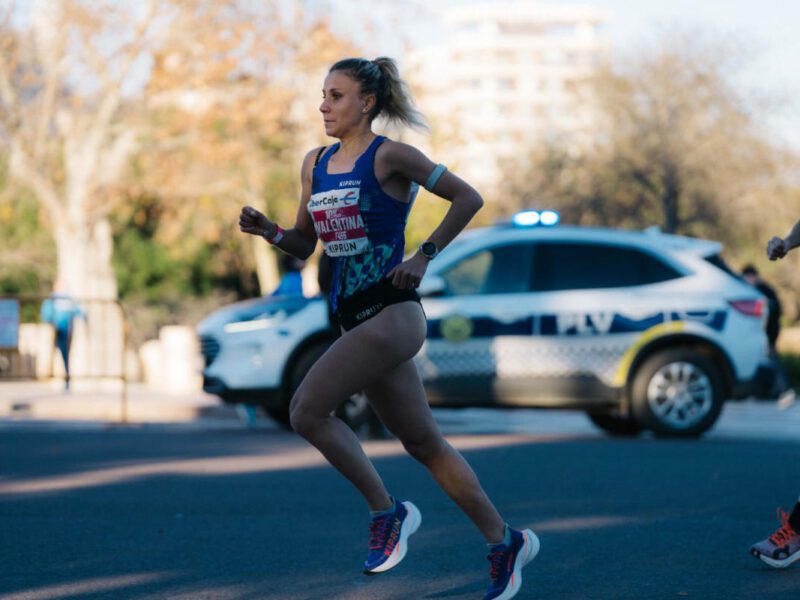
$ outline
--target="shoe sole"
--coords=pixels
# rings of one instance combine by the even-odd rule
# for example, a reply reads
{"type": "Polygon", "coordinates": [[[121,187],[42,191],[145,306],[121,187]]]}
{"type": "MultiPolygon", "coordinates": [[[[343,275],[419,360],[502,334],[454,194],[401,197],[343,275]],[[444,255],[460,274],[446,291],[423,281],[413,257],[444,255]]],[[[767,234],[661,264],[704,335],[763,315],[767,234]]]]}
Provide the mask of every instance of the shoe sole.
{"type": "Polygon", "coordinates": [[[521,588],[522,582],[522,569],[536,557],[540,549],[540,542],[537,536],[530,529],[526,529],[521,532],[524,537],[524,543],[522,548],[516,557],[511,577],[505,590],[499,595],[492,600],[508,600],[514,597],[518,593],[521,588]]]}
{"type": "Polygon", "coordinates": [[[408,515],[401,527],[400,535],[397,543],[394,549],[385,562],[372,569],[363,571],[365,575],[373,575],[385,572],[398,565],[404,558],[408,549],[407,539],[418,530],[421,523],[421,514],[418,508],[412,503],[408,501],[401,502],[406,508],[408,515]]]}
{"type": "Polygon", "coordinates": [[[774,568],[784,568],[797,561],[800,560],[800,550],[799,550],[785,559],[780,560],[771,558],[763,554],[756,551],[751,551],[752,554],[766,564],[774,568]]]}

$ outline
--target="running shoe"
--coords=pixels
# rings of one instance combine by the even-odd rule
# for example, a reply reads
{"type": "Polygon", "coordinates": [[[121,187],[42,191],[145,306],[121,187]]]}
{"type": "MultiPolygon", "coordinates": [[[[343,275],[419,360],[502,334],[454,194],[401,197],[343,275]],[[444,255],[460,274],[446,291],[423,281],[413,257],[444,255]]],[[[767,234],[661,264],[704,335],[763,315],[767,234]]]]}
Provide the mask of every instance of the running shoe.
{"type": "Polygon", "coordinates": [[[364,574],[371,575],[387,571],[401,562],[405,556],[408,548],[408,537],[417,531],[421,523],[421,513],[414,504],[408,501],[396,502],[396,508],[393,513],[373,519],[370,528],[369,553],[363,569],[364,574]]]}
{"type": "Polygon", "coordinates": [[[518,531],[510,527],[511,544],[496,546],[487,557],[490,563],[490,572],[491,582],[485,593],[484,600],[507,600],[515,596],[521,588],[522,580],[521,570],[537,556],[540,547],[540,543],[536,535],[529,529],[518,531]]]}
{"type": "Polygon", "coordinates": [[[750,553],[772,567],[783,568],[800,559],[800,535],[790,524],[788,515],[783,509],[778,509],[778,518],[782,526],[766,539],[753,545],[750,549],[750,553]]]}
{"type": "Polygon", "coordinates": [[[797,400],[797,395],[794,389],[790,388],[783,392],[778,396],[777,405],[780,410],[785,410],[789,408],[795,404],[797,400]]]}

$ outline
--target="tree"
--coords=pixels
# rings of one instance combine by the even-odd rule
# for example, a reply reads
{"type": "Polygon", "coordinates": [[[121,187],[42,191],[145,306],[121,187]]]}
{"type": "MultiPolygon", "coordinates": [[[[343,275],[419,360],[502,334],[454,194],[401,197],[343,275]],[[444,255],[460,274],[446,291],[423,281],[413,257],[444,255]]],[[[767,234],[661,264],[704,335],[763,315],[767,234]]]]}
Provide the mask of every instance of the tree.
{"type": "MultiPolygon", "coordinates": [[[[324,25],[303,10],[303,1],[254,3],[241,0],[151,0],[141,3],[79,0],[43,1],[20,5],[4,0],[0,17],[0,142],[9,154],[9,175],[19,188],[28,188],[45,209],[57,248],[57,274],[65,286],[81,296],[115,299],[117,292],[111,265],[111,229],[108,217],[118,203],[157,186],[161,198],[234,198],[262,199],[268,179],[259,160],[293,146],[287,142],[298,96],[296,78],[327,59],[327,54],[341,50],[324,25]]],[[[225,222],[235,222],[235,214],[226,214],[225,222]]]]}
{"type": "Polygon", "coordinates": [[[9,174],[19,187],[30,189],[47,213],[57,248],[57,273],[66,287],[83,296],[115,298],[116,288],[110,265],[112,247],[104,189],[119,177],[135,140],[133,131],[120,126],[119,119],[123,109],[123,90],[142,52],[156,4],[154,0],[133,14],[126,8],[110,5],[102,12],[93,11],[87,4],[67,0],[57,3],[35,2],[32,7],[17,7],[13,1],[6,2],[0,27],[0,140],[9,153],[9,174]],[[131,16],[134,25],[121,26],[131,16]]]}
{"type": "Polygon", "coordinates": [[[533,149],[523,165],[509,171],[509,195],[522,200],[534,196],[539,203],[552,204],[561,209],[566,220],[578,223],[636,227],[659,225],[665,232],[716,236],[730,234],[754,195],[765,201],[782,181],[788,156],[769,141],[754,105],[735,83],[742,63],[740,54],[732,45],[718,42],[706,43],[694,32],[674,34],[663,36],[655,47],[623,62],[605,66],[580,88],[581,99],[593,109],[595,130],[581,133],[585,139],[569,138],[533,149]]]}
{"type": "Polygon", "coordinates": [[[239,276],[242,289],[254,296],[251,275],[255,258],[262,294],[276,284],[274,253],[261,239],[240,235],[236,221],[242,204],[253,204],[281,223],[294,223],[299,195],[299,167],[303,153],[318,143],[325,143],[317,109],[320,85],[326,69],[335,59],[358,51],[333,35],[326,23],[309,16],[297,2],[295,12],[281,19],[264,5],[255,14],[238,12],[232,18],[223,17],[224,7],[218,6],[212,19],[207,12],[189,11],[172,29],[170,39],[155,52],[151,77],[146,92],[149,99],[141,128],[147,139],[135,157],[136,168],[131,181],[131,189],[160,199],[164,206],[158,240],[168,246],[196,251],[201,243],[216,245],[214,261],[220,268],[239,276]],[[173,82],[188,75],[192,85],[176,89],[173,82]],[[228,22],[228,34],[218,40],[220,20],[228,22]]]}

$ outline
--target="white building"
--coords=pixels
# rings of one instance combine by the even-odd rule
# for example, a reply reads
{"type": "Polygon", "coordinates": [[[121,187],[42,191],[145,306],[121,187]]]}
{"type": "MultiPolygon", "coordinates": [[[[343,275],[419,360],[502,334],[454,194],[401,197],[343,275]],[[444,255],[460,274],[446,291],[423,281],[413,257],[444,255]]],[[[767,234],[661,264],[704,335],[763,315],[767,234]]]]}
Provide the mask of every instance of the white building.
{"type": "Polygon", "coordinates": [[[587,6],[570,6],[519,1],[473,4],[445,9],[443,16],[446,33],[433,45],[412,51],[408,57],[406,72],[420,106],[434,124],[434,142],[436,158],[446,160],[490,199],[499,180],[502,160],[525,152],[535,141],[558,135],[577,140],[581,132],[591,128],[591,113],[586,103],[580,101],[575,91],[580,81],[609,56],[610,46],[598,30],[607,17],[606,12],[587,6]]]}

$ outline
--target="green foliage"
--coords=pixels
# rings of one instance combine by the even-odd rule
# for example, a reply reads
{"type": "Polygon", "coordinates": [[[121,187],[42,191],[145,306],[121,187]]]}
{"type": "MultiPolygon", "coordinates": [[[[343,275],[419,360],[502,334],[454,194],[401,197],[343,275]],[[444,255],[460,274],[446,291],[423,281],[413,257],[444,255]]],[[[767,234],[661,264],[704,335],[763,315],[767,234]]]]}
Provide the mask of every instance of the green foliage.
{"type": "MultiPolygon", "coordinates": [[[[215,243],[203,239],[198,233],[198,222],[203,220],[195,216],[180,221],[174,239],[164,239],[164,230],[173,224],[164,203],[154,197],[140,197],[132,200],[119,211],[113,221],[115,248],[113,260],[120,298],[128,313],[133,341],[137,344],[157,335],[158,327],[168,324],[190,324],[196,322],[216,306],[247,295],[249,291],[241,282],[247,278],[238,277],[235,261],[219,260],[217,255],[226,255],[225,242],[215,243]]],[[[222,236],[221,240],[230,240],[229,236],[222,236]]]]}
{"type": "Polygon", "coordinates": [[[36,200],[25,193],[10,193],[0,200],[0,255],[3,259],[0,263],[0,294],[13,295],[41,295],[49,293],[55,274],[55,244],[45,228],[40,226],[40,215],[36,200]]]}

